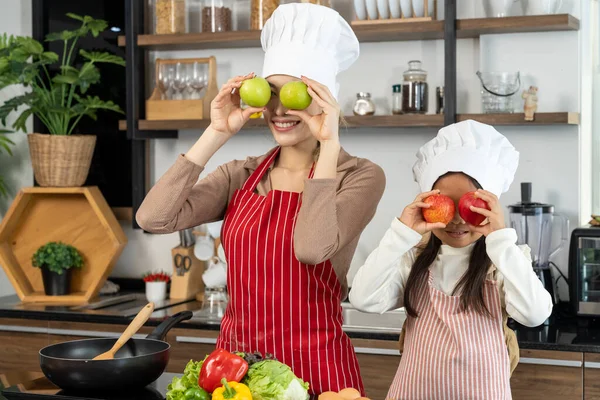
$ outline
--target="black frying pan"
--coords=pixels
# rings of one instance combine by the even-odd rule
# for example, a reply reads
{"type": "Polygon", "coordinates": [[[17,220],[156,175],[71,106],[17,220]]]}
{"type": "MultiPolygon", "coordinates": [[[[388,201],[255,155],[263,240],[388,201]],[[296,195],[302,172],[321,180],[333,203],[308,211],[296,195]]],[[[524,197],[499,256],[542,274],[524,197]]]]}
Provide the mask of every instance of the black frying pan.
{"type": "Polygon", "coordinates": [[[194,313],[190,311],[183,311],[165,320],[158,326],[144,339],[130,339],[115,355],[114,359],[106,360],[91,360],[96,356],[112,348],[117,338],[108,338],[88,339],[71,341],[48,346],[40,350],[40,364],[42,371],[49,380],[61,389],[81,391],[96,390],[126,390],[145,387],[160,377],[168,364],[170,352],[170,346],[164,339],[168,331],[179,322],[190,319],[194,313]]]}

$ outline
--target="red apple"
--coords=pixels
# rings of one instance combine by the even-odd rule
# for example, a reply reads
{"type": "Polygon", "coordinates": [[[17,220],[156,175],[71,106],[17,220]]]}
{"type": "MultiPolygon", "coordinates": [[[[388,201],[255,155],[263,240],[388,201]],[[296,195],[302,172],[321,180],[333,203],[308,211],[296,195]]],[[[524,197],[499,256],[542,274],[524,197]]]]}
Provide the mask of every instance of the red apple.
{"type": "Polygon", "coordinates": [[[425,221],[432,223],[443,222],[441,223],[447,224],[454,218],[455,212],[455,205],[453,200],[448,196],[440,194],[437,194],[427,197],[424,202],[432,205],[428,208],[423,208],[422,211],[425,221]]]}
{"type": "Polygon", "coordinates": [[[464,194],[459,201],[459,214],[464,221],[471,225],[478,226],[486,219],[486,217],[478,213],[471,211],[470,207],[473,206],[477,208],[481,208],[490,210],[489,205],[483,200],[479,198],[475,197],[475,191],[464,194]]]}

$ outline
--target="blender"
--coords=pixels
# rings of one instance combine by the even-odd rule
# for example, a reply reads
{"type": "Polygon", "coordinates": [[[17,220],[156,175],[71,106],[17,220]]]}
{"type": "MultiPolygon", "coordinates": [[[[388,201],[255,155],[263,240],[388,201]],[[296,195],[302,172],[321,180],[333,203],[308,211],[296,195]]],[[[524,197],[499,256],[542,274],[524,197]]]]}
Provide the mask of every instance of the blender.
{"type": "Polygon", "coordinates": [[[521,185],[521,202],[508,207],[510,212],[509,216],[511,227],[515,229],[518,237],[517,245],[528,245],[531,249],[532,267],[548,292],[551,296],[554,305],[557,301],[556,290],[550,267],[559,268],[549,260],[564,247],[568,240],[569,221],[565,216],[554,213],[554,205],[532,202],[532,184],[524,181],[521,185]],[[554,224],[558,221],[561,225],[561,240],[557,247],[552,248],[554,224]]]}

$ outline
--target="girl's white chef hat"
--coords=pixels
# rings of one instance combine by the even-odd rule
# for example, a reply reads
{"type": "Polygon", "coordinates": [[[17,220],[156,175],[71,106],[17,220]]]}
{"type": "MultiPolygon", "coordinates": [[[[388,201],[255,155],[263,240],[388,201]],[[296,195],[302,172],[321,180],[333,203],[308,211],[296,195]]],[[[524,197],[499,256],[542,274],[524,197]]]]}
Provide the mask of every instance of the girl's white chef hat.
{"type": "Polygon", "coordinates": [[[438,178],[449,172],[462,172],[477,180],[485,190],[492,192],[498,197],[508,190],[513,180],[519,161],[519,154],[509,141],[492,126],[471,120],[467,120],[441,128],[436,137],[421,147],[417,153],[417,161],[413,168],[414,179],[420,186],[422,192],[430,191],[438,178]]]}
{"type": "Polygon", "coordinates": [[[292,3],[279,6],[265,24],[261,34],[261,43],[265,54],[262,77],[266,78],[276,74],[288,75],[299,78],[303,75],[328,87],[333,96],[337,99],[339,88],[337,77],[338,73],[347,69],[355,62],[359,55],[359,42],[350,25],[340,16],[338,12],[328,7],[307,3],[292,3]]]}

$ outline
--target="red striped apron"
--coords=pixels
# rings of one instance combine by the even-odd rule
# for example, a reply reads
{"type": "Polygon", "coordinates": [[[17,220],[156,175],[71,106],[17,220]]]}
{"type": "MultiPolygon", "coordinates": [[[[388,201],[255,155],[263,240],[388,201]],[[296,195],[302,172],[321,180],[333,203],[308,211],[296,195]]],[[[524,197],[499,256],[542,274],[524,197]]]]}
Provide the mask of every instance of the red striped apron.
{"type": "Polygon", "coordinates": [[[460,310],[460,297],[447,295],[433,286],[433,276],[430,270],[429,275],[417,289],[417,300],[416,309],[419,314],[418,318],[408,317],[406,325],[405,349],[394,380],[389,391],[387,399],[454,399],[458,400],[471,399],[511,399],[509,361],[508,353],[504,337],[501,305],[496,281],[486,280],[484,287],[484,301],[493,318],[474,312],[465,313],[460,310]]]}
{"type": "MultiPolygon", "coordinates": [[[[279,146],[261,164],[246,181],[241,190],[236,190],[226,213],[221,236],[228,263],[227,281],[230,300],[222,321],[217,346],[232,351],[271,353],[280,361],[290,366],[296,375],[310,384],[310,393],[314,395],[330,390],[338,391],[346,387],[353,387],[364,392],[356,356],[348,336],[342,330],[342,311],[340,301],[341,286],[329,260],[314,266],[301,263],[296,259],[293,244],[293,233],[301,202],[301,193],[271,190],[265,197],[256,193],[255,189],[279,153],[279,146]]],[[[313,175],[312,169],[309,178],[313,175]]]]}

